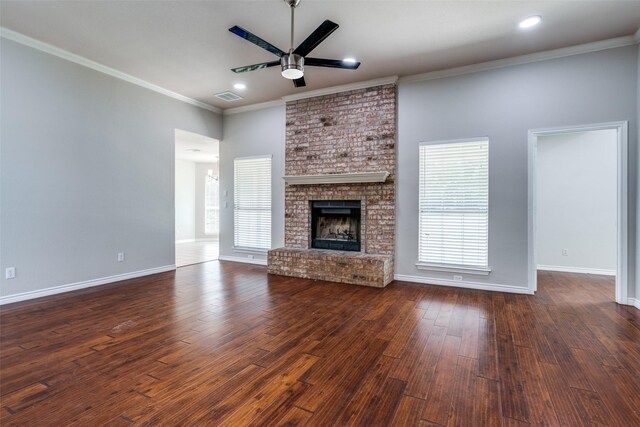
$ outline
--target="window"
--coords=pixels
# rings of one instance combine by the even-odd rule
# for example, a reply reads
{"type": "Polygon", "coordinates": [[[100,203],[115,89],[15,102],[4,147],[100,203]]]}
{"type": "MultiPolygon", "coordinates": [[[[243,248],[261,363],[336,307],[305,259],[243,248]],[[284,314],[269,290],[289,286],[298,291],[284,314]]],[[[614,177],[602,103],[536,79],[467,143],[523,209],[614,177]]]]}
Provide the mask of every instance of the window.
{"type": "Polygon", "coordinates": [[[219,213],[219,188],[218,177],[214,175],[214,170],[209,169],[205,178],[205,235],[218,235],[219,213]]]}
{"type": "Polygon", "coordinates": [[[420,164],[419,179],[419,257],[418,268],[437,269],[457,268],[488,275],[488,139],[483,139],[424,144],[420,146],[419,160],[420,164]]]}
{"type": "Polygon", "coordinates": [[[271,248],[271,156],[260,156],[256,157],[238,158],[234,160],[234,244],[236,248],[242,248],[264,250],[271,248]]]}

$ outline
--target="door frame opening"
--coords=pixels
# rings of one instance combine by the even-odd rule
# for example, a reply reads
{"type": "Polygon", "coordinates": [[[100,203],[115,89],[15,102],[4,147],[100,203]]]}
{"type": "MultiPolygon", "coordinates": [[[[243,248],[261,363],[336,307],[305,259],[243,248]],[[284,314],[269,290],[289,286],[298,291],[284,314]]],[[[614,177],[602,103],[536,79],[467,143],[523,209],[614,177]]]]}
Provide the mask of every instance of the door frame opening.
{"type": "Polygon", "coordinates": [[[616,243],[617,247],[615,285],[615,301],[620,304],[629,305],[628,292],[628,158],[628,121],[623,121],[611,122],[594,124],[534,129],[528,130],[528,289],[533,294],[537,289],[537,244],[536,240],[537,198],[536,182],[537,178],[537,151],[538,137],[544,136],[601,130],[617,130],[617,232],[616,243]]]}

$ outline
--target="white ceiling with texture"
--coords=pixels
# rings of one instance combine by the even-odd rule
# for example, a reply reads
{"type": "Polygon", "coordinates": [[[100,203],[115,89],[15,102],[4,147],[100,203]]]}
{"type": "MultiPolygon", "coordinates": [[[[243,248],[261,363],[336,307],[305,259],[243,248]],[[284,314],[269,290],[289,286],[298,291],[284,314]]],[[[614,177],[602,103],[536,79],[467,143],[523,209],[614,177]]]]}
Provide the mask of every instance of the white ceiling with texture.
{"type": "Polygon", "coordinates": [[[0,1],[0,24],[4,27],[55,46],[194,99],[222,108],[228,108],[278,99],[286,95],[393,75],[401,76],[455,67],[633,34],[640,24],[640,1],[387,1],[303,0],[296,10],[295,45],[299,44],[326,18],[341,26],[309,56],[336,59],[352,56],[363,62],[357,71],[310,67],[305,68],[306,88],[294,88],[291,82],[281,77],[277,67],[240,74],[231,73],[230,68],[278,59],[271,54],[230,33],[227,29],[237,24],[284,50],[289,48],[289,8],[282,0],[244,1],[0,1]],[[523,18],[535,14],[543,15],[542,25],[525,31],[516,25],[523,18]],[[229,103],[217,99],[212,95],[228,90],[238,93],[245,99],[229,103]],[[248,87],[240,92],[231,87],[239,81],[248,87]]]}
{"type": "Polygon", "coordinates": [[[185,160],[200,163],[213,163],[217,162],[219,153],[219,140],[182,130],[176,128],[175,133],[175,155],[176,159],[185,160]]]}

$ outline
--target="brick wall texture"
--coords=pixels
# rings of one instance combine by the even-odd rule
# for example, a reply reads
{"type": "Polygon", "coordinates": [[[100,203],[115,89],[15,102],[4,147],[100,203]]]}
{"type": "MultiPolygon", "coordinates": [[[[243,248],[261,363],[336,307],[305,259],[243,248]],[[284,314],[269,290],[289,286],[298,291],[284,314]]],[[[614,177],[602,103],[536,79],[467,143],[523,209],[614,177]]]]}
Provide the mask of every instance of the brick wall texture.
{"type": "Polygon", "coordinates": [[[362,251],[371,254],[393,255],[395,248],[395,189],[396,167],[396,86],[390,84],[295,101],[286,103],[286,114],[285,175],[312,175],[363,172],[377,172],[386,171],[390,173],[385,183],[285,186],[285,247],[307,249],[310,245],[310,200],[362,200],[362,251]]]}

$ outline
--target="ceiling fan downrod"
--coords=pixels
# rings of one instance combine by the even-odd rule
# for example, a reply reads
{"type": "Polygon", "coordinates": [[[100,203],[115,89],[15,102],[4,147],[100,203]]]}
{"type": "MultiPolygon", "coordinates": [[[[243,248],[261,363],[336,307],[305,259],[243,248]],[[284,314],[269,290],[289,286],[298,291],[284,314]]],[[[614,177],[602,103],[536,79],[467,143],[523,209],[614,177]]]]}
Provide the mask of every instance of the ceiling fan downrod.
{"type": "Polygon", "coordinates": [[[299,0],[284,0],[290,7],[291,12],[290,29],[290,47],[289,52],[281,57],[281,73],[283,77],[293,80],[302,78],[304,74],[304,57],[293,53],[294,49],[294,19],[295,9],[301,1],[299,0]]]}

